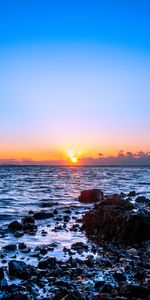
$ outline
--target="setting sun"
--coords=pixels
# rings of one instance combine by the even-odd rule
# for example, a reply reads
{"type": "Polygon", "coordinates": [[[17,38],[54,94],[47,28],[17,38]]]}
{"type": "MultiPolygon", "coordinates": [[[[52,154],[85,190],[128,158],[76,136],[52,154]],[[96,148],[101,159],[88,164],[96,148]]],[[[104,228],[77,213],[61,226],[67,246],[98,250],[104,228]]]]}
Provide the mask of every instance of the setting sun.
{"type": "Polygon", "coordinates": [[[78,161],[78,157],[73,151],[69,151],[67,154],[67,158],[70,162],[75,163],[79,162],[78,161]]]}

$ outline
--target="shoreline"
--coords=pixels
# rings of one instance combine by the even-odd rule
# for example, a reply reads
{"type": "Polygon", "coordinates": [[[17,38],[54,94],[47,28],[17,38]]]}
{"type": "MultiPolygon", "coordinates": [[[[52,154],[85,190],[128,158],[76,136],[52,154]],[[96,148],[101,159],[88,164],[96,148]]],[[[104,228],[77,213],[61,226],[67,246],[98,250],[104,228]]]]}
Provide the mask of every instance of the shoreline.
{"type": "MultiPolygon", "coordinates": [[[[86,236],[83,226],[82,216],[88,214],[96,204],[94,199],[93,203],[85,203],[78,207],[74,206],[60,208],[46,207],[46,210],[40,210],[36,212],[31,211],[15,224],[14,221],[8,224],[8,242],[14,235],[18,241],[16,244],[10,243],[1,248],[1,259],[2,265],[0,269],[0,299],[13,299],[18,300],[22,299],[29,300],[48,299],[57,300],[61,299],[70,300],[76,300],[123,299],[123,300],[140,298],[141,299],[148,299],[149,290],[148,286],[149,264],[147,259],[150,246],[147,241],[137,244],[126,245],[122,243],[117,244],[113,242],[103,239],[99,245],[86,236]],[[65,240],[65,235],[72,233],[70,232],[81,234],[81,238],[74,241],[70,241],[69,247],[62,247],[63,256],[56,255],[58,247],[57,241],[41,245],[37,245],[33,247],[26,242],[22,242],[22,236],[27,240],[30,235],[36,237],[40,227],[40,235],[47,238],[50,235],[49,228],[53,231],[54,236],[60,233],[65,240]],[[41,226],[42,223],[46,225],[43,230],[41,226]]],[[[139,203],[135,200],[136,206],[144,211],[149,207],[149,201],[139,203]]],[[[131,191],[130,198],[131,202],[137,196],[131,191]]],[[[128,195],[122,196],[125,202],[128,195]]]]}

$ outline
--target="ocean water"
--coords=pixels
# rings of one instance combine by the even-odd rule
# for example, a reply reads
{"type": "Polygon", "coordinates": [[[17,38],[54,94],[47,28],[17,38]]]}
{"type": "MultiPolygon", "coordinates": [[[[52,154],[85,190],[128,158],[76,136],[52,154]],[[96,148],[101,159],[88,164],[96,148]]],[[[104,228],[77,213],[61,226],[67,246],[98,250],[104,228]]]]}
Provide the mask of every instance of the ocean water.
{"type": "Polygon", "coordinates": [[[38,209],[42,201],[57,202],[61,206],[79,205],[77,199],[81,190],[92,188],[100,188],[107,194],[124,192],[128,192],[134,190],[142,195],[150,196],[150,167],[75,167],[60,167],[38,166],[0,166],[0,222],[4,222],[23,215],[30,210],[38,209]]]}
{"type": "MultiPolygon", "coordinates": [[[[19,219],[28,214],[29,210],[35,211],[44,210],[52,211],[56,208],[61,215],[64,209],[71,207],[72,211],[71,217],[72,216],[77,213],[80,218],[83,213],[83,205],[77,201],[77,200],[81,190],[93,188],[100,188],[103,192],[107,194],[124,192],[127,193],[130,191],[135,190],[139,195],[143,195],[150,198],[150,167],[98,167],[92,166],[88,167],[61,167],[39,166],[0,166],[0,227],[5,228],[11,221],[19,219]],[[52,207],[43,207],[43,204],[52,203],[52,207]]],[[[35,236],[29,235],[25,235],[19,239],[12,236],[12,234],[4,234],[0,236],[0,246],[10,243],[26,242],[31,247],[42,244],[49,244],[56,241],[59,245],[58,249],[54,252],[55,255],[61,257],[63,247],[70,246],[70,243],[78,241],[86,241],[86,238],[82,232],[70,232],[69,227],[64,231],[55,231],[54,228],[55,224],[52,220],[47,219],[45,220],[38,221],[38,230],[35,236]],[[42,229],[47,231],[46,237],[41,235],[42,229]]],[[[68,226],[74,223],[72,218],[68,226]]],[[[84,212],[88,208],[85,204],[84,212]]]]}

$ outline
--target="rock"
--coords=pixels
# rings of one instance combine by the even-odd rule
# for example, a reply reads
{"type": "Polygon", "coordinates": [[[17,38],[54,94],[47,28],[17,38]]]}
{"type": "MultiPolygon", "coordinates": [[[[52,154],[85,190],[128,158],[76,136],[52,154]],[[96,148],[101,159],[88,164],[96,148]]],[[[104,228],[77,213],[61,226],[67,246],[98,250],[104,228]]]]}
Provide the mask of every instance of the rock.
{"type": "Polygon", "coordinates": [[[135,191],[131,191],[128,193],[128,197],[132,197],[136,196],[136,192],[135,191]]]}
{"type": "Polygon", "coordinates": [[[22,261],[12,260],[8,263],[9,276],[10,275],[17,278],[24,279],[28,278],[28,267],[26,263],[22,261]]]}
{"type": "Polygon", "coordinates": [[[3,247],[3,249],[7,251],[15,251],[17,248],[16,244],[10,244],[3,247]]]}
{"type": "Polygon", "coordinates": [[[137,249],[133,248],[129,248],[127,251],[128,255],[135,256],[133,255],[137,255],[138,251],[137,249]]]}
{"type": "Polygon", "coordinates": [[[98,204],[96,204],[95,209],[91,210],[84,215],[83,220],[83,227],[88,235],[92,238],[97,239],[96,240],[102,237],[107,240],[112,240],[118,242],[122,242],[130,244],[135,243],[139,243],[146,240],[150,239],[150,216],[147,212],[147,214],[139,212],[135,212],[132,208],[135,208],[129,201],[121,199],[119,196],[109,196],[105,200],[98,204]]]}
{"type": "Polygon", "coordinates": [[[16,231],[15,233],[14,231],[14,236],[18,238],[23,236],[24,235],[24,231],[16,231]]]}
{"type": "Polygon", "coordinates": [[[22,250],[27,248],[27,245],[24,243],[19,243],[18,247],[21,251],[22,250]]]}
{"type": "Polygon", "coordinates": [[[83,300],[87,299],[78,292],[71,292],[69,293],[64,297],[60,299],[62,300],[83,300]]]}
{"type": "Polygon", "coordinates": [[[70,217],[69,216],[65,216],[63,217],[64,221],[65,222],[69,222],[70,221],[70,217]]]}
{"type": "Polygon", "coordinates": [[[43,211],[39,211],[41,212],[34,213],[34,219],[39,220],[40,220],[48,218],[52,218],[54,215],[52,213],[43,211]]]}
{"type": "Polygon", "coordinates": [[[118,271],[114,273],[113,276],[118,282],[122,281],[126,281],[126,276],[122,273],[118,271]]]}
{"type": "Polygon", "coordinates": [[[76,250],[78,253],[79,251],[82,252],[89,250],[88,249],[88,247],[85,243],[81,242],[77,242],[73,244],[72,243],[71,249],[76,250]]]}
{"type": "Polygon", "coordinates": [[[40,261],[39,260],[38,267],[38,268],[44,270],[48,268],[54,268],[56,265],[56,258],[54,257],[48,257],[50,258],[46,258],[40,261]]]}
{"type": "Polygon", "coordinates": [[[150,203],[150,200],[144,197],[144,196],[140,196],[138,197],[134,200],[138,203],[144,203],[142,204],[147,203],[145,204],[150,203]]]}
{"type": "Polygon", "coordinates": [[[0,267],[0,279],[1,281],[4,277],[4,272],[2,267],[0,267]]]}
{"type": "Polygon", "coordinates": [[[24,217],[21,221],[22,224],[24,225],[31,224],[35,224],[35,219],[34,218],[30,216],[28,216],[24,217]]]}
{"type": "Polygon", "coordinates": [[[11,222],[8,226],[8,228],[12,231],[22,231],[23,230],[23,226],[20,222],[16,221],[11,222]]]}
{"type": "Polygon", "coordinates": [[[81,191],[81,193],[78,200],[81,202],[85,203],[89,203],[98,202],[102,200],[103,198],[103,192],[99,189],[90,189],[92,190],[87,190],[81,191]]]}
{"type": "Polygon", "coordinates": [[[6,287],[8,284],[6,279],[4,278],[0,280],[0,287],[6,287]]]}
{"type": "Polygon", "coordinates": [[[24,226],[24,231],[31,232],[36,232],[37,230],[37,226],[35,224],[31,223],[26,223],[24,226]]]}

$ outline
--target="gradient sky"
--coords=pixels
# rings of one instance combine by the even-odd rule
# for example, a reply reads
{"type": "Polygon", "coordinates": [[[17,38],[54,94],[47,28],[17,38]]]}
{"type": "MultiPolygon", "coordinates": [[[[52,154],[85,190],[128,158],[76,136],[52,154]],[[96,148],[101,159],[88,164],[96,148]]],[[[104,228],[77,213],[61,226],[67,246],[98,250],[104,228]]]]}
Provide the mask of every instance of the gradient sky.
{"type": "Polygon", "coordinates": [[[100,151],[106,155],[113,155],[122,149],[126,151],[150,151],[150,1],[128,0],[58,1],[18,0],[8,1],[0,1],[0,81],[1,85],[0,92],[0,158],[62,159],[69,150],[81,153],[81,156],[96,156],[100,151]]]}

